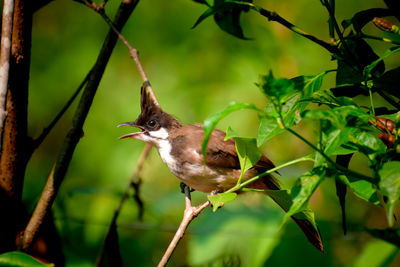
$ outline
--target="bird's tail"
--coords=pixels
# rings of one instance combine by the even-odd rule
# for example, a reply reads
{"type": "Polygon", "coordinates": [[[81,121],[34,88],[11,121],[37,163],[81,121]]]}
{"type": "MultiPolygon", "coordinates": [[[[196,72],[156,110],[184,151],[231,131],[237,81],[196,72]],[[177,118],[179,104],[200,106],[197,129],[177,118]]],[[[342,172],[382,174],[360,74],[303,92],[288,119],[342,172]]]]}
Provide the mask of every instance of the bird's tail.
{"type": "MultiPolygon", "coordinates": [[[[305,216],[291,216],[295,223],[298,225],[305,235],[308,241],[321,252],[324,252],[324,250],[320,234],[318,230],[311,221],[305,216]]],[[[271,175],[262,178],[256,181],[248,186],[249,188],[267,190],[281,190],[278,181],[271,175]]],[[[285,211],[287,211],[287,207],[282,207],[282,202],[281,198],[280,200],[276,199],[272,194],[265,193],[270,197],[285,211]]],[[[289,198],[288,201],[292,201],[289,198]]]]}

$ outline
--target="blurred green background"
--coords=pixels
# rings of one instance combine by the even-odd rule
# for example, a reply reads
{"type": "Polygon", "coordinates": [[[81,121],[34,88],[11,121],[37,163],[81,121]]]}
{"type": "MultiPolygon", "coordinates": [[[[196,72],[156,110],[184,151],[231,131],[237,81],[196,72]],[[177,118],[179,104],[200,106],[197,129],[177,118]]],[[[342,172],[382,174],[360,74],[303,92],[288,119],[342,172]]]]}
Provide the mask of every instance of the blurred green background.
{"type": "MultiPolygon", "coordinates": [[[[261,107],[267,102],[255,85],[260,75],[272,70],[275,76],[292,78],[298,75],[312,75],[337,66],[329,54],[317,45],[254,13],[243,14],[242,22],[246,36],[253,39],[248,41],[239,40],[221,31],[210,18],[192,30],[192,26],[205,7],[188,0],[171,1],[154,0],[140,2],[123,31],[129,42],[140,51],[141,60],[163,109],[187,124],[202,122],[208,115],[221,111],[230,101],[249,102],[261,107]]],[[[224,266],[382,266],[396,256],[398,248],[372,238],[362,231],[362,227],[386,227],[384,211],[360,200],[350,193],[347,197],[348,234],[344,237],[341,227],[341,216],[333,179],[327,179],[313,196],[310,203],[315,212],[327,253],[320,253],[308,243],[302,233],[292,221],[281,230],[282,211],[270,200],[257,194],[245,194],[213,214],[209,208],[194,221],[172,257],[169,266],[224,266]]],[[[57,226],[62,240],[68,266],[93,266],[114,212],[145,144],[134,140],[116,140],[119,136],[128,133],[130,129],[115,127],[120,123],[134,120],[140,112],[139,99],[141,80],[125,46],[118,43],[106,71],[84,127],[84,136],[79,143],[53,209],[57,226]]],[[[109,28],[95,12],[71,0],[56,0],[36,13],[34,19],[29,105],[29,131],[31,136],[38,136],[77,87],[93,64],[109,28]]],[[[132,198],[127,201],[118,220],[119,243],[125,266],[154,266],[160,259],[180,221],[184,207],[184,198],[179,189],[179,182],[162,163],[154,149],[145,163],[142,174],[143,181],[140,194],[145,204],[145,213],[142,222],[137,219],[138,208],[132,198]]],[[[24,200],[29,208],[33,209],[60,148],[74,112],[75,104],[63,118],[34,155],[28,166],[24,190],[24,200]]],[[[324,39],[329,40],[326,9],[317,0],[255,1],[264,8],[275,11],[298,26],[324,39]]],[[[284,133],[275,137],[262,147],[262,151],[277,165],[312,152],[304,144],[284,133]]],[[[254,112],[244,111],[232,114],[217,126],[224,131],[229,126],[242,135],[257,136],[258,118],[254,112]]],[[[349,18],[356,12],[367,8],[384,6],[383,1],[337,1],[338,21],[349,18]]],[[[300,164],[283,170],[279,178],[285,188],[290,188],[298,176],[305,172],[309,165],[300,164]]],[[[310,140],[314,140],[319,126],[310,123],[302,123],[295,128],[310,140]]],[[[357,157],[352,161],[351,168],[368,173],[365,158],[357,157]]],[[[120,2],[109,0],[106,10],[109,15],[113,15],[120,2]]],[[[201,203],[207,198],[203,193],[193,192],[194,203],[201,203]]],[[[370,42],[379,54],[389,46],[375,42],[370,42]]],[[[334,74],[329,74],[323,87],[334,86],[334,74]]],[[[377,35],[381,34],[369,24],[367,30],[377,35]]],[[[394,63],[388,60],[388,69],[394,63]]],[[[360,104],[367,100],[359,98],[360,104]]]]}

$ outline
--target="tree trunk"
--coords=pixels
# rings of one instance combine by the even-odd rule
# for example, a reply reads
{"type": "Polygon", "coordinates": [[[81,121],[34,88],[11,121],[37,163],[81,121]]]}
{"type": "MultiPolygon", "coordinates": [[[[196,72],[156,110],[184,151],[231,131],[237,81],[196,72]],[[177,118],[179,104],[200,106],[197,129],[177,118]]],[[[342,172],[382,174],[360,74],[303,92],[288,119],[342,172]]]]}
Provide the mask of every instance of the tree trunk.
{"type": "Polygon", "coordinates": [[[17,232],[24,228],[24,214],[21,202],[23,184],[24,176],[28,158],[29,144],[27,136],[27,115],[28,91],[32,23],[32,15],[30,7],[30,1],[15,0],[10,64],[10,68],[6,106],[6,116],[1,140],[2,144],[2,148],[0,160],[0,197],[2,204],[0,232],[1,239],[0,246],[0,251],[5,251],[15,249],[15,240],[17,232]]]}

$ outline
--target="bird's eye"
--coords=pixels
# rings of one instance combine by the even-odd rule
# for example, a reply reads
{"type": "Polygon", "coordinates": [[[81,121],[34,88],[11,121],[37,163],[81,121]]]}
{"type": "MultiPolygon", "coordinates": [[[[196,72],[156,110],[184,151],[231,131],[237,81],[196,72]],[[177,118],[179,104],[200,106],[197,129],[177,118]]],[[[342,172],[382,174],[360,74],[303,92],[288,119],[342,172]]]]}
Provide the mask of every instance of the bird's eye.
{"type": "Polygon", "coordinates": [[[154,120],[149,120],[151,121],[147,121],[149,122],[147,123],[149,127],[154,127],[156,125],[156,121],[154,120]]]}

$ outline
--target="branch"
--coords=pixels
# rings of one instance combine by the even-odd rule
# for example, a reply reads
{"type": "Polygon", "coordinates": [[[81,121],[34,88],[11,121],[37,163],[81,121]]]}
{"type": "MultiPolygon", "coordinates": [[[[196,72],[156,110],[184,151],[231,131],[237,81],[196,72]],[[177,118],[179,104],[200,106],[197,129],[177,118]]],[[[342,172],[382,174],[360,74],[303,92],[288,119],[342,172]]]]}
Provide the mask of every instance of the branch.
{"type": "Polygon", "coordinates": [[[339,52],[339,50],[336,45],[326,42],[319,38],[301,29],[285,19],[275,12],[272,12],[259,7],[257,7],[258,9],[257,11],[263,16],[267,18],[268,20],[277,22],[285,27],[298,34],[310,40],[324,48],[331,53],[335,54],[339,52]]]}
{"type": "Polygon", "coordinates": [[[139,175],[143,166],[144,162],[148,155],[152,147],[150,144],[146,144],[140,157],[138,163],[134,172],[131,177],[127,186],[122,196],[119,204],[115,211],[107,233],[102,246],[101,251],[97,259],[95,266],[100,266],[104,259],[107,239],[116,223],[117,219],[126,200],[128,198],[130,189],[133,188],[135,189],[135,193],[134,198],[138,205],[139,211],[139,218],[141,218],[143,214],[143,203],[138,194],[140,183],[141,181],[139,175]]]}
{"type": "Polygon", "coordinates": [[[180,225],[175,234],[167,249],[157,267],[162,267],[167,264],[172,254],[179,242],[182,238],[187,228],[191,221],[201,213],[206,207],[210,205],[210,202],[208,201],[198,206],[193,207],[191,203],[190,189],[188,186],[184,186],[185,200],[186,207],[184,211],[184,215],[180,225]]]}
{"type": "MultiPolygon", "coordinates": [[[[59,156],[47,181],[46,186],[36,206],[33,214],[25,230],[22,242],[22,248],[27,251],[31,246],[37,234],[39,227],[43,221],[44,216],[51,207],[60,186],[65,176],[74,151],[82,132],[82,128],[88,113],[105,68],[118,39],[113,31],[109,31],[93,69],[80,100],[69,131],[65,139],[59,156]]],[[[121,4],[117,12],[115,19],[115,26],[120,29],[124,26],[139,1],[129,1],[125,0],[121,4]]]]}
{"type": "Polygon", "coordinates": [[[6,114],[6,99],[8,84],[10,64],[10,56],[11,50],[13,21],[14,7],[14,0],[4,0],[3,7],[2,24],[1,39],[0,62],[0,134],[2,131],[6,114]]]}

